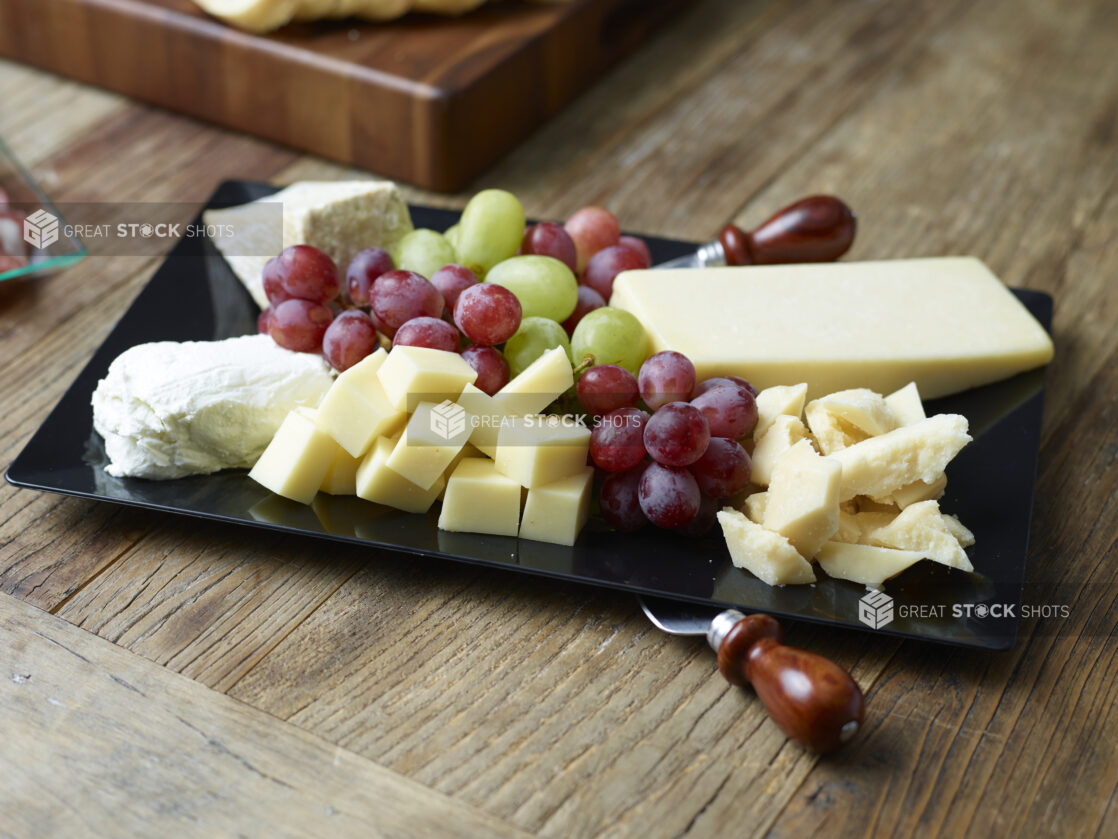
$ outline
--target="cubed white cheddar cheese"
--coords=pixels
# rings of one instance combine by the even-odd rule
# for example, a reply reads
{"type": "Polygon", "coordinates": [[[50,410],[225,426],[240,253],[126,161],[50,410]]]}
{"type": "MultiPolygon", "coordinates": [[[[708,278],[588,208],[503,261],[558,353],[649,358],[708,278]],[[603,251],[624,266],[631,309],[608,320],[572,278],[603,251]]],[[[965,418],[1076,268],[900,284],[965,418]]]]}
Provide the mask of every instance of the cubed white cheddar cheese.
{"type": "Polygon", "coordinates": [[[495,460],[497,470],[522,486],[531,489],[581,472],[587,464],[590,430],[570,418],[553,415],[530,415],[510,418],[500,429],[495,460]]]}
{"type": "Polygon", "coordinates": [[[422,513],[428,510],[443,490],[446,480],[440,475],[430,487],[425,489],[411,482],[389,467],[387,463],[398,440],[382,436],[376,440],[359,465],[356,476],[356,494],[361,498],[411,513],[422,513]]]}
{"type": "Polygon", "coordinates": [[[276,494],[309,505],[316,495],[331,464],[337,449],[337,442],[317,426],[315,410],[307,408],[297,408],[289,413],[264,452],[249,473],[250,477],[276,494]]]}
{"type": "Polygon", "coordinates": [[[763,522],[764,527],[784,535],[801,556],[811,558],[822,544],[834,534],[838,528],[841,467],[831,459],[820,456],[807,440],[801,440],[783,454],[776,462],[767,494],[763,522]]]}
{"type": "Polygon", "coordinates": [[[863,531],[863,541],[871,544],[919,552],[924,557],[947,566],[970,572],[973,567],[960,543],[940,511],[936,501],[925,501],[909,506],[885,525],[863,531]]]}
{"type": "Polygon", "coordinates": [[[769,585],[804,584],[815,582],[815,575],[810,563],[802,557],[785,537],[749,520],[744,514],[731,508],[725,508],[717,514],[733,564],[737,567],[746,569],[769,585]]]}
{"type": "Polygon", "coordinates": [[[884,397],[884,401],[889,407],[900,426],[911,425],[927,417],[925,413],[919,391],[915,382],[909,382],[907,385],[884,397]]]}
{"type": "Polygon", "coordinates": [[[582,472],[528,490],[519,531],[520,538],[566,545],[573,545],[588,518],[591,492],[594,470],[587,466],[582,472]]]}
{"type": "Polygon", "coordinates": [[[467,421],[471,427],[470,443],[486,455],[492,458],[496,456],[497,440],[500,429],[507,417],[513,416],[496,402],[494,398],[471,383],[465,386],[457,401],[466,411],[468,415],[467,421]]]}
{"type": "Polygon", "coordinates": [[[494,398],[496,403],[505,413],[517,415],[535,414],[540,412],[574,384],[572,365],[563,347],[555,347],[545,352],[499,391],[494,398]]]}
{"type": "Polygon", "coordinates": [[[632,312],[644,325],[654,351],[677,350],[693,361],[699,379],[737,373],[761,388],[797,380],[806,381],[813,396],[857,386],[888,394],[913,380],[928,399],[995,381],[1049,362],[1054,346],[1046,331],[996,276],[976,258],[943,258],[623,272],[616,278],[610,305],[632,312]]]}
{"type": "Polygon", "coordinates": [[[764,436],[778,416],[785,415],[800,418],[804,408],[807,391],[807,383],[801,383],[794,385],[775,385],[759,391],[756,398],[758,417],[753,433],[753,440],[759,440],[764,436]]]}
{"type": "Polygon", "coordinates": [[[363,457],[375,437],[395,434],[406,421],[406,414],[391,403],[384,391],[377,373],[388,357],[384,349],[379,349],[341,374],[328,391],[319,407],[319,424],[354,458],[363,457]]]}
{"type": "Polygon", "coordinates": [[[478,373],[459,354],[425,347],[401,346],[394,348],[377,372],[378,377],[391,405],[397,409],[411,411],[419,401],[433,401],[440,402],[446,399],[457,399],[466,384],[475,382],[478,373]]]}
{"type": "Polygon", "coordinates": [[[816,555],[816,559],[825,572],[832,577],[853,581],[878,590],[886,580],[900,573],[923,558],[922,553],[883,547],[829,541],[822,546],[816,555]]]}
{"type": "Polygon", "coordinates": [[[518,532],[521,500],[521,485],[496,471],[494,462],[486,458],[466,458],[460,462],[447,483],[438,524],[439,528],[449,531],[482,533],[498,535],[516,536],[518,532]]]}
{"type": "Polygon", "coordinates": [[[465,410],[455,403],[447,400],[437,405],[429,402],[419,402],[387,461],[388,467],[423,489],[428,489],[442,476],[456,456],[461,452],[470,436],[465,410]]]}
{"type": "Polygon", "coordinates": [[[852,445],[831,455],[842,467],[840,498],[844,500],[859,495],[884,497],[917,480],[934,482],[947,464],[971,439],[966,418],[956,414],[940,414],[852,445]]]}
{"type": "Polygon", "coordinates": [[[763,523],[765,509],[766,509],[768,497],[767,491],[754,492],[746,497],[741,508],[748,518],[752,521],[759,524],[763,523]]]}
{"type": "Polygon", "coordinates": [[[773,469],[780,456],[794,445],[805,438],[806,428],[798,417],[782,414],[775,417],[765,435],[756,443],[752,456],[752,482],[762,487],[769,486],[773,469]]]}
{"type": "Polygon", "coordinates": [[[356,473],[361,459],[351,455],[342,447],[336,444],[334,457],[327,470],[320,487],[320,491],[332,495],[356,495],[356,473]]]}

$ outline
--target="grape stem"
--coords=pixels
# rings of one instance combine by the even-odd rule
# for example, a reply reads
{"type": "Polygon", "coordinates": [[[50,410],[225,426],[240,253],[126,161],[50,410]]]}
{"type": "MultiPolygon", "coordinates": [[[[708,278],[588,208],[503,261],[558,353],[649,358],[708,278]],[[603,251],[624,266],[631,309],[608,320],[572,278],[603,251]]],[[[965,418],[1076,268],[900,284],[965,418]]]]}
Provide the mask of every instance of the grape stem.
{"type": "Polygon", "coordinates": [[[579,363],[572,371],[576,377],[595,365],[595,359],[593,355],[587,353],[579,363]]]}

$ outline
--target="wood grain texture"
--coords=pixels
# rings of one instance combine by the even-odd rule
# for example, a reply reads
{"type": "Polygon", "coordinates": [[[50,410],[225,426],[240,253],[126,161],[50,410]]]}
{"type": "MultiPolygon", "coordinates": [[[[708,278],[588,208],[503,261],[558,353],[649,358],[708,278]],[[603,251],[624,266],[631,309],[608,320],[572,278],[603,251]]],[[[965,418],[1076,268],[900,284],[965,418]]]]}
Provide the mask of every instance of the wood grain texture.
{"type": "Polygon", "coordinates": [[[497,821],[238,702],[126,652],[8,596],[0,594],[0,728],[6,753],[19,759],[6,761],[0,800],[4,834],[12,837],[156,835],[244,835],[248,824],[257,835],[292,837],[347,836],[522,836],[497,821]]]}

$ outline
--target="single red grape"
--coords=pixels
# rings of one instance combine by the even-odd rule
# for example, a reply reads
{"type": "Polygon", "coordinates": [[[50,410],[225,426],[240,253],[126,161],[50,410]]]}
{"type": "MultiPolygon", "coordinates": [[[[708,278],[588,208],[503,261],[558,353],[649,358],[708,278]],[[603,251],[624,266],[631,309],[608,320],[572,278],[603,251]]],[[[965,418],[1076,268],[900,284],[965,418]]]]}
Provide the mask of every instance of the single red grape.
{"type": "Polygon", "coordinates": [[[589,446],[590,455],[597,466],[610,472],[623,472],[631,469],[644,460],[646,453],[643,441],[644,428],[649,418],[647,413],[635,407],[627,407],[613,411],[601,417],[592,430],[589,446]]]}
{"type": "Polygon", "coordinates": [[[461,292],[471,286],[477,284],[479,280],[475,273],[465,266],[453,263],[444,266],[433,273],[430,280],[443,296],[446,308],[452,313],[461,292]]]}
{"type": "Polygon", "coordinates": [[[638,380],[641,395],[647,405],[655,411],[668,402],[690,401],[696,378],[695,369],[691,361],[681,353],[669,350],[656,353],[645,360],[640,369],[638,380]]]}
{"type": "Polygon", "coordinates": [[[270,306],[262,310],[258,318],[257,322],[258,334],[269,334],[269,327],[273,310],[271,306],[270,306]]]}
{"type": "Polygon", "coordinates": [[[462,350],[461,355],[479,374],[473,385],[491,396],[495,394],[509,382],[510,376],[510,370],[507,362],[502,354],[494,348],[474,344],[462,350]]]}
{"type": "Polygon", "coordinates": [[[749,484],[751,477],[751,460],[749,455],[737,441],[720,437],[712,437],[705,454],[689,467],[703,493],[718,498],[727,498],[741,491],[749,484]]]}
{"type": "Polygon", "coordinates": [[[676,467],[688,466],[700,458],[706,450],[710,439],[710,430],[707,420],[697,408],[685,402],[672,402],[659,408],[645,426],[644,442],[649,455],[660,464],[676,467]]]}
{"type": "Polygon", "coordinates": [[[701,493],[695,479],[688,470],[651,463],[645,469],[638,486],[638,496],[641,508],[650,522],[662,528],[671,529],[683,527],[694,518],[701,504],[701,493]]]}
{"type": "Polygon", "coordinates": [[[649,522],[641,507],[638,496],[640,480],[646,468],[643,464],[626,472],[609,474],[602,485],[600,495],[600,511],[607,524],[621,532],[633,532],[645,526],[649,522]]]}
{"type": "Polygon", "coordinates": [[[622,246],[628,247],[637,252],[642,257],[644,269],[651,267],[652,261],[651,254],[645,241],[640,237],[629,235],[621,235],[617,243],[622,246]]]}
{"type": "Polygon", "coordinates": [[[702,536],[709,532],[717,520],[717,513],[721,506],[718,499],[704,494],[701,498],[699,508],[694,517],[686,524],[679,528],[678,532],[684,535],[697,538],[702,536]]]}
{"type": "Polygon", "coordinates": [[[340,291],[337,266],[327,254],[317,248],[307,245],[295,245],[284,249],[279,256],[277,270],[281,278],[284,290],[292,297],[322,303],[335,299],[340,291]]]}
{"type": "Polygon", "coordinates": [[[712,437],[722,437],[737,440],[752,432],[757,422],[758,413],[754,396],[743,387],[733,384],[714,386],[693,399],[691,404],[700,410],[707,419],[712,437]]]}
{"type": "Polygon", "coordinates": [[[576,306],[573,313],[561,324],[569,336],[573,335],[574,330],[583,317],[591,311],[605,306],[606,302],[599,293],[589,286],[579,284],[578,289],[578,296],[576,306]]]}
{"type": "Polygon", "coordinates": [[[455,306],[454,319],[457,326],[471,341],[486,346],[491,346],[502,343],[514,334],[520,325],[522,313],[520,302],[511,290],[493,283],[480,283],[462,291],[455,306]]]}
{"type": "Polygon", "coordinates": [[[275,306],[293,297],[283,286],[283,270],[279,257],[274,257],[266,263],[262,272],[263,289],[267,298],[271,305],[275,306]]]}
{"type": "Polygon", "coordinates": [[[395,269],[393,259],[386,250],[377,247],[360,250],[352,259],[347,269],[346,283],[349,299],[354,305],[364,307],[370,304],[370,291],[375,280],[380,276],[395,269]]]}
{"type": "Polygon", "coordinates": [[[757,389],[749,382],[740,376],[727,375],[705,379],[697,385],[693,393],[692,398],[697,397],[711,388],[721,385],[731,384],[743,387],[756,397],[757,389]]]}
{"type": "Polygon", "coordinates": [[[596,416],[607,414],[617,409],[635,406],[639,399],[639,391],[636,378],[626,369],[618,365],[597,365],[586,370],[579,379],[576,390],[579,402],[586,411],[596,416]]]}
{"type": "Polygon", "coordinates": [[[575,244],[577,257],[576,266],[578,274],[585,269],[590,257],[604,248],[617,244],[620,236],[620,227],[615,215],[601,207],[589,206],[581,209],[572,214],[565,223],[564,228],[575,244]]]}
{"type": "Polygon", "coordinates": [[[300,299],[289,299],[274,307],[269,325],[269,333],[278,345],[294,351],[307,352],[317,352],[321,350],[324,335],[334,316],[329,308],[322,304],[300,299]]]}
{"type": "Polygon", "coordinates": [[[322,340],[323,352],[328,362],[341,373],[351,367],[378,349],[378,338],[376,329],[370,317],[362,311],[351,309],[345,311],[335,318],[326,330],[322,340]]]}
{"type": "Polygon", "coordinates": [[[394,270],[383,274],[374,281],[369,293],[372,315],[377,328],[389,337],[393,337],[397,329],[412,318],[425,316],[438,318],[442,313],[444,305],[443,297],[436,288],[422,276],[414,272],[403,270],[394,270]]]}
{"type": "Polygon", "coordinates": [[[593,288],[608,302],[611,296],[615,277],[623,271],[646,268],[647,264],[639,253],[630,248],[619,245],[614,245],[599,251],[589,258],[581,283],[593,288]]]}
{"type": "Polygon", "coordinates": [[[563,226],[553,222],[542,222],[526,228],[519,253],[550,256],[566,264],[574,273],[577,269],[577,250],[574,242],[563,226]]]}
{"type": "Polygon", "coordinates": [[[459,333],[457,328],[441,319],[427,316],[421,316],[409,320],[399,327],[393,339],[392,346],[409,346],[424,347],[457,353],[459,345],[459,333]]]}

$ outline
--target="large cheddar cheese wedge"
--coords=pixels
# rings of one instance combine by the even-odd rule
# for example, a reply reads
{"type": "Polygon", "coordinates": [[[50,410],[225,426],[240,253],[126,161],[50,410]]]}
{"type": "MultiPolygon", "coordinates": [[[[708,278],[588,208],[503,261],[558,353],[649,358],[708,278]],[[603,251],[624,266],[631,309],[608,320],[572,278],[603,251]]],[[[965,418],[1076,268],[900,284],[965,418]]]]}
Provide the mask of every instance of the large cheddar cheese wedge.
{"type": "Polygon", "coordinates": [[[1054,347],[1046,331],[979,259],[963,257],[868,262],[639,271],[625,272],[616,278],[610,305],[631,311],[645,326],[655,351],[676,350],[692,359],[699,379],[728,374],[742,375],[759,388],[806,380],[810,398],[849,388],[866,388],[887,394],[914,380],[921,395],[929,399],[985,384],[1048,363],[1054,347]]]}

